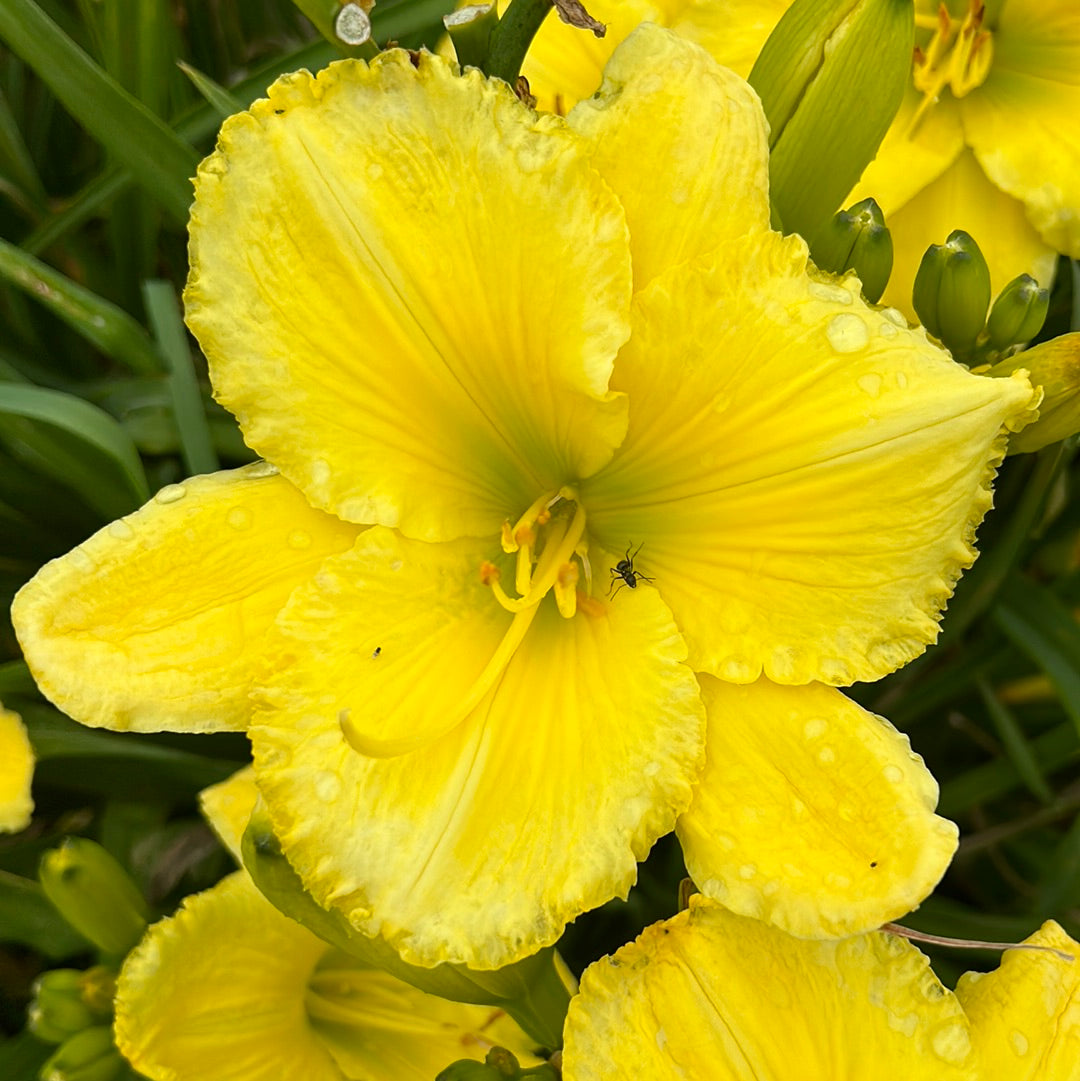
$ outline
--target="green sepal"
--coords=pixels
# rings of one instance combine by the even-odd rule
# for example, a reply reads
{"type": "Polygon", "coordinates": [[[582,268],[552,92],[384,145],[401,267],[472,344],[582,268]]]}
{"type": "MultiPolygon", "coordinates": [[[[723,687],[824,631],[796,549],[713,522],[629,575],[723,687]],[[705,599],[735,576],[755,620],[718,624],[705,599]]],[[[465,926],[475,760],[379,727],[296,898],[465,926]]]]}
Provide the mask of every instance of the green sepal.
{"type": "Polygon", "coordinates": [[[39,1076],[45,1081],[116,1081],[126,1069],[125,1061],[115,1046],[111,1026],[97,1026],[85,1029],[66,1040],[42,1067],[39,1076]]]}
{"type": "Polygon", "coordinates": [[[909,79],[914,41],[914,0],[795,0],[769,36],[748,78],[760,97],[770,126],[770,188],[773,205],[785,231],[801,233],[812,245],[874,156],[900,106],[909,79]]]}
{"type": "Polygon", "coordinates": [[[554,1067],[547,1063],[523,1070],[512,1052],[502,1047],[493,1047],[488,1053],[483,1063],[472,1060],[457,1060],[438,1074],[435,1081],[505,1081],[505,1079],[536,1078],[546,1081],[557,1081],[560,1075],[554,1067]]]}
{"type": "Polygon", "coordinates": [[[943,245],[931,245],[924,254],[914,282],[912,298],[915,311],[926,330],[940,341],[960,360],[970,356],[985,323],[991,290],[989,269],[978,245],[969,234],[961,230],[954,230],[943,245]]]}
{"type": "Polygon", "coordinates": [[[304,888],[301,880],[285,856],[273,832],[265,805],[259,802],[253,812],[242,841],[243,862],[257,887],[278,909],[307,928],[323,940],[372,967],[380,969],[428,993],[456,1002],[495,1006],[504,1010],[534,1039],[546,1048],[560,1047],[562,1027],[571,994],[555,950],[549,947],[516,963],[498,970],[477,971],[458,964],[441,963],[429,969],[405,962],[385,939],[368,937],[355,930],[340,912],[324,909],[304,888]]]}
{"type": "Polygon", "coordinates": [[[86,838],[72,836],[43,855],[39,869],[39,880],[48,898],[69,924],[106,954],[122,956],[136,945],[146,928],[149,913],[141,893],[121,865],[101,846],[86,838]]]}
{"type": "Polygon", "coordinates": [[[93,1025],[100,1020],[83,997],[82,980],[83,972],[73,969],[58,969],[47,971],[38,977],[32,988],[33,996],[27,1012],[27,1026],[34,1035],[45,1042],[60,1044],[76,1033],[93,1025]]]}
{"type": "Polygon", "coordinates": [[[1040,288],[1037,281],[1028,274],[1021,274],[1006,285],[994,302],[987,323],[987,330],[991,346],[1000,353],[1012,346],[1030,341],[1039,333],[1045,321],[1049,306],[1049,291],[1040,288]]]}
{"type": "Polygon", "coordinates": [[[880,207],[873,198],[867,198],[845,210],[839,211],[818,235],[811,249],[811,255],[819,268],[839,275],[854,268],[860,280],[864,296],[872,303],[877,303],[884,291],[890,277],[893,263],[893,242],[880,207]]]}

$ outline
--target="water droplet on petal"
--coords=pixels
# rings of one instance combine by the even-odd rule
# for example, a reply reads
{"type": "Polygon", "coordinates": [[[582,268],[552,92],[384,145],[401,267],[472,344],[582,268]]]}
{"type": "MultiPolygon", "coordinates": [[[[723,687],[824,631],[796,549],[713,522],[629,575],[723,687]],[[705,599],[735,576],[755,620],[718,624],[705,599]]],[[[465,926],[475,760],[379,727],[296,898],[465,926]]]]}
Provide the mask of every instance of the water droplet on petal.
{"type": "Polygon", "coordinates": [[[654,761],[651,761],[645,765],[643,772],[645,776],[652,777],[659,773],[661,767],[659,763],[654,761]]]}
{"type": "Polygon", "coordinates": [[[156,502],[167,505],[177,502],[184,498],[187,493],[185,486],[181,484],[169,484],[160,489],[154,497],[156,502]]]}
{"type": "Polygon", "coordinates": [[[315,794],[321,801],[329,803],[335,801],[341,794],[341,782],[337,775],[331,772],[326,771],[317,774],[314,781],[315,794]]]}
{"type": "Polygon", "coordinates": [[[841,286],[820,282],[812,282],[808,288],[809,295],[824,301],[843,304],[850,304],[853,298],[851,292],[841,286]]]}
{"type": "Polygon", "coordinates": [[[895,381],[898,389],[903,390],[907,388],[908,382],[907,375],[902,371],[895,371],[895,381]]]}
{"type": "Polygon", "coordinates": [[[828,723],[825,719],[817,718],[806,721],[803,730],[805,738],[809,740],[819,738],[828,729],[828,723]]]}
{"type": "Polygon", "coordinates": [[[736,845],[736,840],[733,835],[726,832],[717,832],[713,837],[714,844],[719,848],[726,851],[730,851],[734,849],[736,845]]]}
{"type": "Polygon", "coordinates": [[[97,566],[96,562],[92,559],[86,551],[80,547],[76,547],[69,554],[67,558],[77,569],[85,573],[89,573],[95,570],[97,566]]]}
{"type": "Polygon", "coordinates": [[[121,519],[110,524],[107,528],[108,535],[117,540],[130,540],[134,535],[134,531],[128,523],[121,519]]]}
{"type": "Polygon", "coordinates": [[[235,507],[229,511],[226,517],[228,525],[237,530],[243,530],[247,529],[251,526],[253,519],[252,513],[248,508],[242,507],[235,507]]]}
{"type": "Polygon", "coordinates": [[[818,760],[821,764],[826,765],[831,764],[835,759],[835,751],[830,747],[826,746],[819,751],[817,755],[818,760]]]}
{"type": "Polygon", "coordinates": [[[887,339],[892,339],[898,336],[899,332],[898,328],[892,323],[888,321],[882,321],[879,325],[878,331],[881,336],[887,339]]]}
{"type": "Polygon", "coordinates": [[[756,865],[750,864],[745,864],[739,867],[739,874],[742,879],[747,880],[753,879],[757,874],[757,869],[756,865]]]}
{"type": "Polygon", "coordinates": [[[366,168],[366,173],[369,180],[373,182],[380,180],[383,175],[383,168],[381,164],[377,162],[370,162],[366,168]]]}
{"type": "Polygon", "coordinates": [[[937,1029],[931,1036],[931,1047],[934,1054],[943,1061],[954,1064],[961,1063],[971,1051],[970,1036],[965,1027],[959,1022],[948,1022],[937,1029]]]}
{"type": "Polygon", "coordinates": [[[829,872],[825,878],[825,883],[832,888],[839,890],[847,890],[851,885],[851,879],[847,876],[833,872],[829,872]]]}
{"type": "Polygon", "coordinates": [[[907,327],[907,321],[903,314],[897,309],[893,307],[887,307],[881,310],[881,315],[897,326],[903,328],[907,327]]]}
{"type": "Polygon", "coordinates": [[[310,547],[312,540],[311,535],[303,530],[298,529],[290,532],[287,539],[288,546],[296,550],[302,550],[310,547]]]}
{"type": "Polygon", "coordinates": [[[869,332],[864,320],[854,313],[843,313],[832,317],[826,328],[826,335],[829,342],[836,351],[842,353],[856,352],[864,348],[869,342],[869,332]]]}
{"type": "Polygon", "coordinates": [[[889,764],[884,767],[882,772],[886,780],[894,784],[900,783],[903,779],[903,771],[897,766],[893,764],[889,764]]]}
{"type": "Polygon", "coordinates": [[[1015,1053],[1021,1057],[1025,1056],[1028,1052],[1030,1046],[1028,1038],[1019,1030],[1013,1029],[1009,1035],[1009,1041],[1015,1053]]]}
{"type": "Polygon", "coordinates": [[[259,461],[249,465],[246,469],[246,473],[249,478],[260,478],[280,475],[277,467],[266,461],[259,461]]]}
{"type": "Polygon", "coordinates": [[[879,374],[875,373],[869,373],[858,378],[857,383],[860,389],[869,396],[875,398],[879,397],[881,393],[883,380],[879,374]]]}

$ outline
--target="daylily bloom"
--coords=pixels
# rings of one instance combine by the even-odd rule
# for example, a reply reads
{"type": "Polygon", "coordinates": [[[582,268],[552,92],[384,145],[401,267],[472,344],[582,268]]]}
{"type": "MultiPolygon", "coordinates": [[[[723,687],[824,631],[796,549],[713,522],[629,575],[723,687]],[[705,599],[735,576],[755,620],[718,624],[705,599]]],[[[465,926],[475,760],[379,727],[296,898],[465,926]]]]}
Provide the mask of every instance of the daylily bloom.
{"type": "Polygon", "coordinates": [[[652,842],[677,825],[694,879],[726,903],[805,935],[852,934],[905,913],[932,889],[955,850],[956,828],[933,815],[937,787],[902,735],[833,688],[883,676],[923,651],[971,548],[1008,429],[1026,422],[1034,395],[1022,373],[1004,381],[973,377],[895,313],[868,308],[853,285],[811,278],[803,241],[769,232],[765,122],[753,91],[694,44],[646,25],[613,55],[602,90],[567,119],[531,112],[501,82],[405,51],[282,78],[253,109],[228,121],[196,184],[187,316],[207,355],[216,392],[269,463],[174,485],[42,571],[18,596],[13,618],[42,690],[81,722],[118,728],[249,731],[258,783],[283,850],[314,899],[414,963],[497,968],[556,940],[570,919],[628,890],[652,842]]]}
{"type": "MultiPolygon", "coordinates": [[[[1072,0],[916,0],[918,45],[908,94],[883,144],[845,206],[872,195],[883,209],[894,240],[894,270],[884,300],[914,318],[910,290],[922,256],[929,244],[940,243],[956,228],[975,236],[989,264],[995,295],[1010,279],[1027,272],[1047,287],[1053,279],[1055,251],[1080,258],[1080,151],[1074,118],[1080,113],[1080,7],[1072,0]]],[[[588,10],[609,27],[602,40],[548,18],[522,67],[540,107],[563,112],[592,91],[607,56],[641,19],[654,20],[705,46],[718,61],[746,77],[760,49],[791,0],[592,0],[588,10]]]]}
{"type": "Polygon", "coordinates": [[[33,751],[24,725],[18,714],[5,709],[0,704],[0,832],[19,832],[29,824],[33,808],[31,789],[34,760],[33,751]]]}
{"type": "Polygon", "coordinates": [[[924,955],[904,938],[880,932],[834,942],[802,942],[760,922],[742,919],[697,896],[688,911],[645,930],[638,940],[588,968],[568,1016],[563,1064],[564,1081],[614,1081],[619,1078],[647,1077],[655,1081],[691,1077],[722,1081],[798,1081],[901,1077],[908,1081],[1072,1081],[1076,1076],[1080,1038],[1080,946],[1051,920],[1026,941],[1050,950],[1012,950],[994,973],[966,973],[953,994],[938,981],[924,955]]]}
{"type": "MultiPolygon", "coordinates": [[[[188,898],[177,915],[154,924],[125,962],[118,981],[115,1005],[117,1045],[134,1067],[152,1081],[278,1081],[282,1077],[319,1081],[392,1077],[397,1081],[429,1081],[450,1062],[463,1058],[482,1060],[491,1045],[508,1046],[523,1062],[536,1063],[528,1037],[500,1010],[445,1001],[424,993],[331,947],[278,911],[258,892],[245,871],[238,871],[203,893],[188,898]]],[[[238,856],[240,816],[233,812],[255,798],[249,778],[242,774],[204,793],[203,809],[233,854],[238,856]]]]}

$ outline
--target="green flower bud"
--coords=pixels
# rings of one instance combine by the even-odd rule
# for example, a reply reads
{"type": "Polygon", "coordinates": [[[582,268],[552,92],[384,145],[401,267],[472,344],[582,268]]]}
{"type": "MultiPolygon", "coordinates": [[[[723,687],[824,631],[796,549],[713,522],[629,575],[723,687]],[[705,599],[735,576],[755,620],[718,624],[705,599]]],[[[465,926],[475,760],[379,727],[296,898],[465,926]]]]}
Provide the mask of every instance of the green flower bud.
{"type": "Polygon", "coordinates": [[[41,1068],[39,1075],[42,1081],[115,1081],[126,1071],[126,1063],[114,1044],[111,1026],[97,1026],[85,1029],[66,1040],[41,1068]]]}
{"type": "Polygon", "coordinates": [[[801,234],[812,244],[874,156],[899,107],[909,79],[914,42],[914,0],[795,0],[773,30],[750,73],[749,82],[760,95],[770,127],[770,187],[773,204],[784,230],[801,234]]]}
{"type": "Polygon", "coordinates": [[[463,69],[470,66],[483,70],[489,50],[492,32],[499,21],[496,3],[467,4],[444,16],[443,22],[453,44],[459,63],[463,69]]]}
{"type": "Polygon", "coordinates": [[[1032,452],[1080,432],[1080,331],[1063,335],[1014,355],[992,366],[986,374],[996,377],[1007,377],[1020,368],[1028,370],[1032,384],[1041,387],[1044,395],[1037,420],[1009,438],[1008,454],[1032,452]]]}
{"type": "Polygon", "coordinates": [[[435,1081],[502,1081],[507,1076],[487,1064],[472,1060],[458,1060],[447,1067],[438,1074],[435,1081]]]}
{"type": "Polygon", "coordinates": [[[810,252],[818,268],[838,275],[854,268],[860,280],[864,296],[873,304],[879,300],[888,282],[893,263],[893,242],[880,208],[874,199],[868,198],[836,214],[825,228],[818,233],[810,252]]]}
{"type": "Polygon", "coordinates": [[[991,344],[996,351],[1003,351],[1011,346],[1028,342],[1038,334],[1044,324],[1049,305],[1049,290],[1039,288],[1037,281],[1029,275],[1022,274],[1007,284],[994,302],[987,324],[987,328],[991,344]]]}
{"type": "Polygon", "coordinates": [[[442,963],[428,969],[405,962],[385,939],[368,937],[354,929],[340,912],[324,909],[304,888],[300,878],[289,863],[273,833],[265,805],[257,803],[242,841],[243,863],[260,891],[280,910],[331,945],[426,992],[452,1001],[500,1007],[542,1046],[554,1048],[561,1044],[562,1027],[572,991],[572,981],[556,952],[551,947],[500,970],[476,971],[463,965],[442,963]]]}
{"type": "Polygon", "coordinates": [[[912,298],[915,310],[927,331],[942,342],[959,360],[970,355],[984,326],[990,299],[990,275],[986,262],[977,244],[970,235],[961,230],[954,230],[943,245],[931,245],[924,255],[915,279],[912,298]]]}
{"type": "Polygon", "coordinates": [[[120,864],[101,846],[85,838],[73,837],[43,855],[39,870],[39,879],[48,898],[69,924],[106,953],[120,955],[127,953],[139,941],[147,924],[148,912],[143,896],[120,864]]]}
{"type": "Polygon", "coordinates": [[[28,1009],[28,1027],[34,1035],[46,1042],[60,1044],[72,1035],[100,1021],[83,996],[83,972],[72,969],[56,969],[42,974],[33,984],[33,998],[28,1009]]]}

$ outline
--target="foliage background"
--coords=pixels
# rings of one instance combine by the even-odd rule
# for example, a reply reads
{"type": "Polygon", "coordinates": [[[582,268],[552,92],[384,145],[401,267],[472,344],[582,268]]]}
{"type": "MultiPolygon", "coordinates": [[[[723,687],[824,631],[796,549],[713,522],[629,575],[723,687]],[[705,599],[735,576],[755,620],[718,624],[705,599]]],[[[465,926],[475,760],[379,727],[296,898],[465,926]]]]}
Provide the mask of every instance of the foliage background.
{"type": "MultiPolygon", "coordinates": [[[[184,218],[195,162],[211,149],[221,118],[253,101],[278,74],[301,67],[316,70],[340,55],[287,0],[248,4],[209,0],[0,0],[0,457],[0,701],[24,716],[37,756],[35,821],[25,833],[0,840],[0,1033],[0,1077],[30,1078],[51,1049],[21,1032],[33,977],[45,967],[91,963],[87,946],[54,912],[35,882],[40,854],[68,833],[94,837],[130,869],[157,913],[169,914],[184,895],[215,883],[231,866],[195,809],[198,790],[227,776],[248,758],[242,736],[121,736],[77,726],[40,698],[22,660],[6,613],[12,595],[42,564],[183,476],[253,460],[232,420],[210,397],[204,362],[180,321],[179,295],[186,273],[184,218]]],[[[938,892],[905,922],[916,929],[962,937],[1017,941],[1051,916],[1080,938],[1080,580],[1080,515],[1073,441],[1006,461],[997,486],[997,506],[980,533],[981,558],[951,601],[940,643],[893,678],[854,689],[854,697],[907,732],[941,784],[940,811],[962,826],[961,851],[938,892]]],[[[627,902],[613,902],[570,927],[560,947],[575,972],[676,910],[683,869],[678,847],[669,837],[656,846],[627,902]]],[[[375,39],[433,46],[453,0],[380,0],[374,14],[375,39]]],[[[1080,327],[1080,273],[1061,261],[1043,339],[1080,327]]],[[[963,969],[996,963],[994,955],[937,951],[934,966],[949,984],[963,969]]]]}

